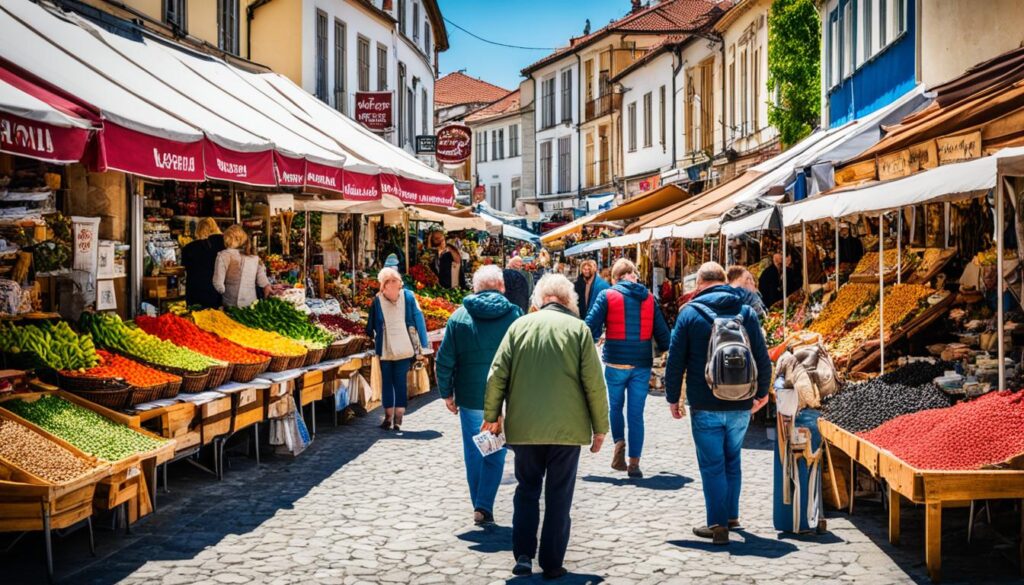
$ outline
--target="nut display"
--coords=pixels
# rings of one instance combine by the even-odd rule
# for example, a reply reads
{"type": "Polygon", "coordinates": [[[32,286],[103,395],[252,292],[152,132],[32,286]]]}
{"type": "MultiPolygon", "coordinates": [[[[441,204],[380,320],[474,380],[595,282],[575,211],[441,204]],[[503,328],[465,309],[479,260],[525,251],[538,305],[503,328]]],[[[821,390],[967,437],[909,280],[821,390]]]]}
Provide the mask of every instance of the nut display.
{"type": "MultiPolygon", "coordinates": [[[[896,328],[919,309],[922,301],[935,292],[927,286],[912,284],[898,284],[887,288],[885,292],[884,305],[884,329],[886,341],[896,328]]],[[[877,306],[855,329],[834,342],[830,349],[834,356],[849,356],[861,347],[865,341],[878,338],[879,332],[879,310],[877,306]]]]}
{"type": "Polygon", "coordinates": [[[840,288],[835,298],[824,308],[820,314],[807,329],[825,336],[832,336],[842,331],[844,325],[851,315],[858,311],[861,307],[877,298],[878,292],[878,285],[850,283],[840,288]]]}
{"type": "Polygon", "coordinates": [[[46,438],[17,422],[0,418],[0,456],[22,469],[42,479],[55,483],[65,483],[81,476],[95,468],[91,463],[81,458],[62,446],[46,438]]]}
{"type": "Polygon", "coordinates": [[[150,451],[161,446],[165,441],[144,435],[124,425],[116,423],[88,409],[55,395],[45,395],[34,401],[12,400],[3,403],[3,407],[11,411],[48,432],[68,442],[84,452],[110,462],[118,461],[135,454],[150,451]]]}

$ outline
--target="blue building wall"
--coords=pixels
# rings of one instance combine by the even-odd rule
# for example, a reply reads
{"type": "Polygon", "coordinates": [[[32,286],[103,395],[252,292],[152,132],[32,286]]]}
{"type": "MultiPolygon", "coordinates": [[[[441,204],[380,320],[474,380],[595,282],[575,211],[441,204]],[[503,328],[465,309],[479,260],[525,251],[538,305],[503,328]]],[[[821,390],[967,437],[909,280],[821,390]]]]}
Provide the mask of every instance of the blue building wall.
{"type": "MultiPolygon", "coordinates": [[[[830,127],[836,127],[869,114],[893,102],[916,86],[916,2],[909,0],[907,4],[907,29],[905,33],[872,59],[866,62],[849,77],[827,94],[830,127]]],[[[840,0],[839,7],[840,15],[846,5],[854,0],[840,0]]],[[[859,40],[863,37],[855,25],[854,38],[859,40]]]]}

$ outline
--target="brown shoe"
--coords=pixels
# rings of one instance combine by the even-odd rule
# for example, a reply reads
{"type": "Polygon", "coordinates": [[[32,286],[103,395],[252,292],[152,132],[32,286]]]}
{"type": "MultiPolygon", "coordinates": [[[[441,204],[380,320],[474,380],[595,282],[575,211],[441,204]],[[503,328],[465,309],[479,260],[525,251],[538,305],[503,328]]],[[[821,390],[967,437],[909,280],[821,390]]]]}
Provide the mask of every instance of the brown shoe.
{"type": "Polygon", "coordinates": [[[739,530],[743,530],[742,526],[739,520],[735,519],[736,520],[728,520],[728,529],[731,531],[739,530]]]}
{"type": "Polygon", "coordinates": [[[707,538],[712,540],[713,544],[718,545],[725,545],[729,544],[729,531],[727,527],[719,526],[709,526],[695,527],[693,530],[694,535],[703,538],[707,538]]]}
{"type": "Polygon", "coordinates": [[[611,463],[611,468],[618,471],[627,471],[628,468],[625,455],[626,445],[624,440],[620,440],[615,443],[612,462],[611,463]]]}

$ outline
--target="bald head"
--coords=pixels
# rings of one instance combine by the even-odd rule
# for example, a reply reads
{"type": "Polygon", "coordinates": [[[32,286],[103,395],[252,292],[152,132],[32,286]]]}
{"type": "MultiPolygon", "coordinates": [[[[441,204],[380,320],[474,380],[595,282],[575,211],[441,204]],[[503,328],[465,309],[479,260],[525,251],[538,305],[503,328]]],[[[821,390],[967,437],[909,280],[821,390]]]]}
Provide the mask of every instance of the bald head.
{"type": "Polygon", "coordinates": [[[715,262],[707,262],[698,269],[697,276],[697,285],[699,289],[702,289],[721,284],[726,283],[726,276],[725,269],[719,264],[715,262]]]}

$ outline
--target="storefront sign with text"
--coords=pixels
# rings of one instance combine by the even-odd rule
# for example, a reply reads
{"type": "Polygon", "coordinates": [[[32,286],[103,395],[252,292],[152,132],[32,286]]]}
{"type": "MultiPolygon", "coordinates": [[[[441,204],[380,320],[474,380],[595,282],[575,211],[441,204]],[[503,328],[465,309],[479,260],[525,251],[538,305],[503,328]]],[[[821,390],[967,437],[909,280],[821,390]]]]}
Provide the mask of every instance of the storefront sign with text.
{"type": "Polygon", "coordinates": [[[381,132],[389,130],[393,127],[393,93],[389,91],[382,91],[378,92],[356,92],[356,121],[368,129],[375,132],[381,132]]]}
{"type": "Polygon", "coordinates": [[[460,164],[468,159],[471,153],[472,134],[469,127],[461,124],[450,124],[437,131],[436,156],[437,161],[443,164],[452,165],[460,164]]]}

